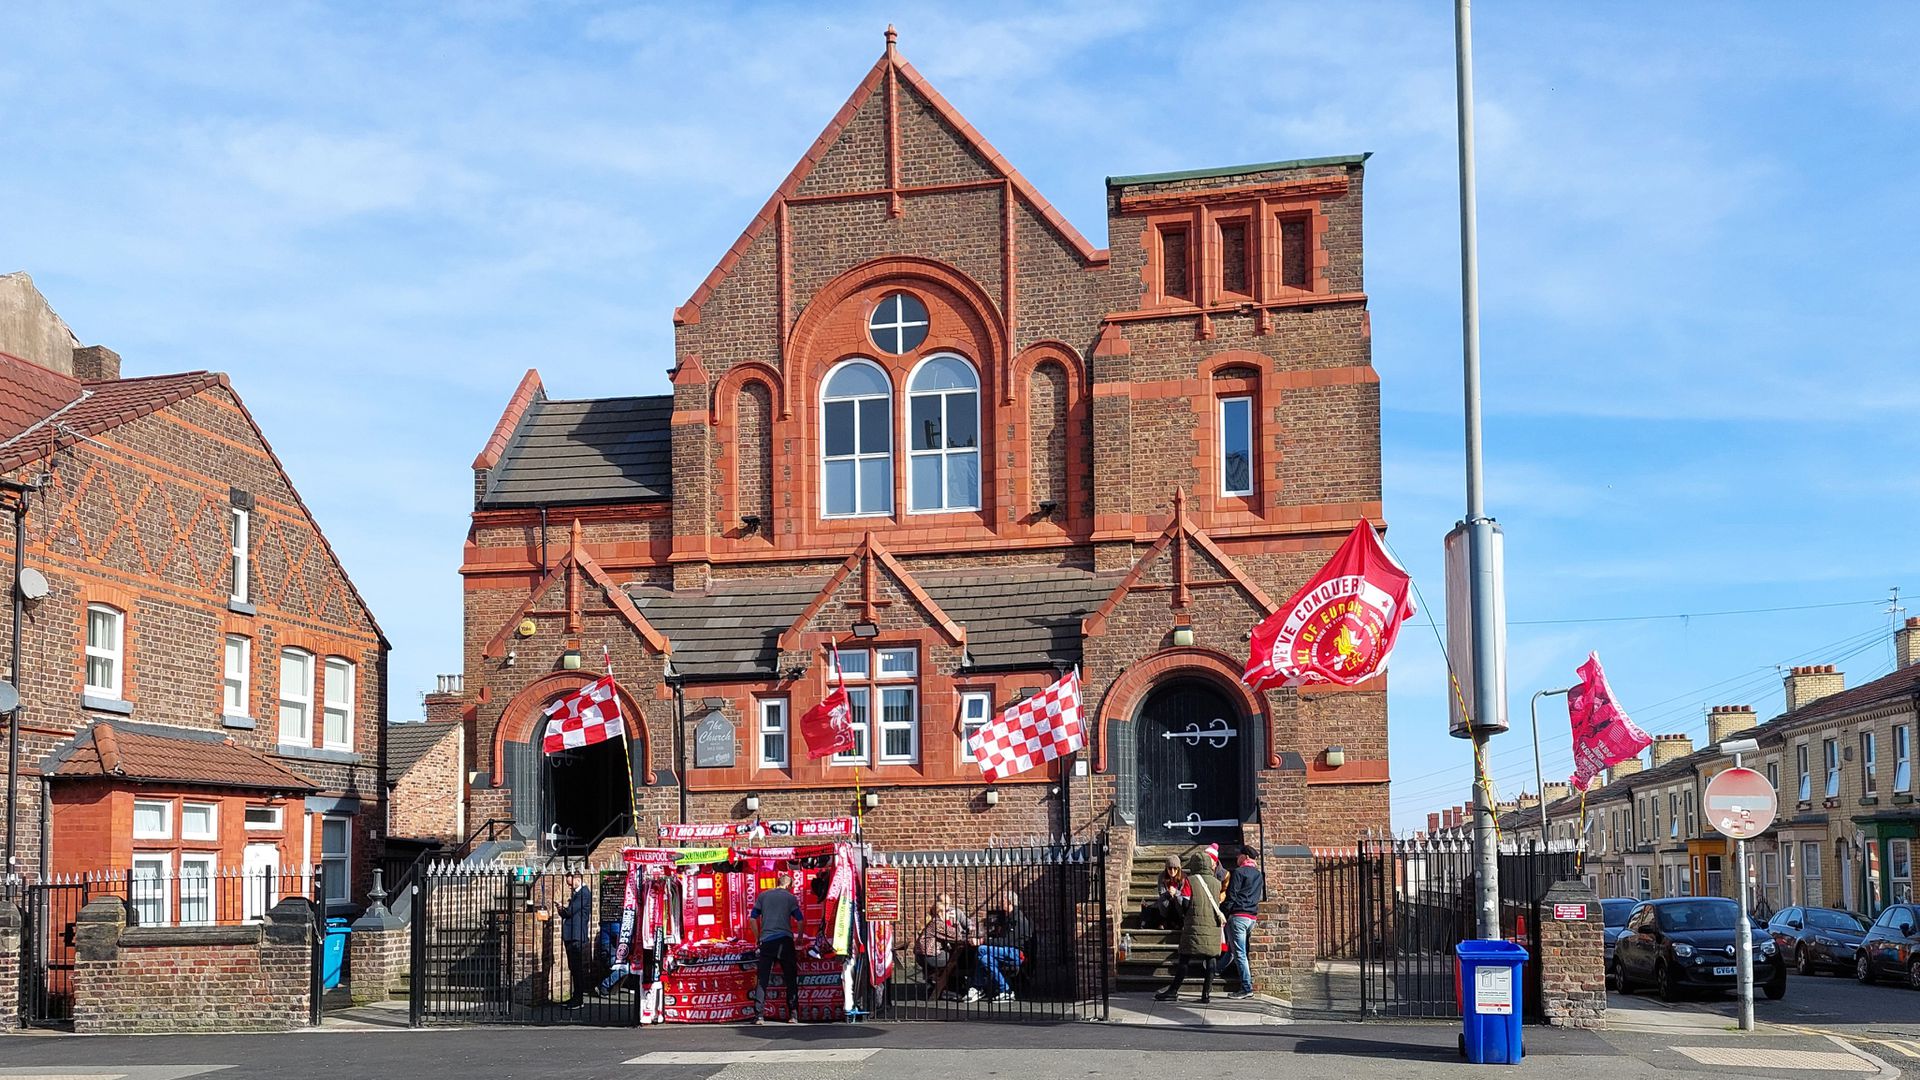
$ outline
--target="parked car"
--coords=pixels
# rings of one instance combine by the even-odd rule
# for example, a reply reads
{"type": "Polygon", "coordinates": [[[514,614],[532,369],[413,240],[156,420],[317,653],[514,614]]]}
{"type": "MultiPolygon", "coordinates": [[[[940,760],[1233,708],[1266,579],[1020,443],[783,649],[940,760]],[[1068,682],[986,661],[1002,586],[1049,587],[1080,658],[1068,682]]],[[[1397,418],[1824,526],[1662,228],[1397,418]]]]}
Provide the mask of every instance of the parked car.
{"type": "Polygon", "coordinates": [[[1612,979],[1615,944],[1629,917],[1639,901],[1632,898],[1608,898],[1601,901],[1603,912],[1604,969],[1611,984],[1612,979]]]}
{"type": "Polygon", "coordinates": [[[1887,907],[1862,939],[1856,958],[1855,973],[1860,982],[1870,983],[1881,977],[1902,978],[1911,988],[1920,989],[1920,905],[1898,904],[1887,907]]]}
{"type": "MultiPolygon", "coordinates": [[[[1735,900],[1716,897],[1677,897],[1643,901],[1635,907],[1615,944],[1612,976],[1622,992],[1629,993],[1641,986],[1658,987],[1663,1000],[1674,1001],[1690,990],[1726,991],[1736,987],[1736,928],[1741,914],[1735,900]]],[[[1753,939],[1754,979],[1769,999],[1777,1000],[1785,995],[1788,968],[1770,938],[1756,933],[1753,939]]]]}
{"type": "Polygon", "coordinates": [[[1811,975],[1820,970],[1849,971],[1853,969],[1860,943],[1869,928],[1867,922],[1857,914],[1834,908],[1794,906],[1781,910],[1768,925],[1765,932],[1772,939],[1782,958],[1802,975],[1811,975]]]}

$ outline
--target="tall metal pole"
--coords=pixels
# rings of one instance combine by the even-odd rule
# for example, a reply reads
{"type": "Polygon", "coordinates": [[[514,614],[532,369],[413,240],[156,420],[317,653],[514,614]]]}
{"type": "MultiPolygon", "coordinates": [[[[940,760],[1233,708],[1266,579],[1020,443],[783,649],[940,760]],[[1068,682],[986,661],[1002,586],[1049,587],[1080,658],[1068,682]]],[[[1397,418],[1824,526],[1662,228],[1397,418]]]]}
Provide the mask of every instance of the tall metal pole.
{"type": "Polygon", "coordinates": [[[1462,291],[1462,309],[1467,495],[1466,515],[1472,637],[1473,712],[1475,839],[1478,869],[1478,931],[1483,940],[1500,937],[1498,859],[1490,779],[1487,774],[1487,744],[1501,715],[1497,684],[1499,635],[1495,620],[1493,552],[1494,521],[1485,514],[1482,439],[1476,209],[1472,94],[1470,0],[1456,0],[1456,56],[1462,291]]]}
{"type": "MultiPolygon", "coordinates": [[[[14,546],[11,590],[10,660],[8,681],[15,691],[21,690],[22,627],[25,596],[20,585],[25,555],[25,532],[29,492],[34,486],[9,482],[5,485],[16,495],[13,513],[14,546]]],[[[6,822],[4,864],[0,864],[0,880],[11,881],[17,877],[17,807],[19,768],[20,727],[25,711],[24,694],[16,703],[8,721],[6,797],[6,822]]],[[[40,846],[44,853],[47,845],[43,834],[40,846]]]]}
{"type": "MultiPolygon", "coordinates": [[[[1738,901],[1739,910],[1736,931],[1736,970],[1737,996],[1740,1004],[1739,1031],[1751,1032],[1754,1028],[1752,930],[1749,913],[1750,909],[1747,852],[1747,840],[1736,838],[1736,872],[1739,878],[1738,901]]],[[[1743,752],[1734,752],[1734,768],[1743,768],[1743,752]]]]}

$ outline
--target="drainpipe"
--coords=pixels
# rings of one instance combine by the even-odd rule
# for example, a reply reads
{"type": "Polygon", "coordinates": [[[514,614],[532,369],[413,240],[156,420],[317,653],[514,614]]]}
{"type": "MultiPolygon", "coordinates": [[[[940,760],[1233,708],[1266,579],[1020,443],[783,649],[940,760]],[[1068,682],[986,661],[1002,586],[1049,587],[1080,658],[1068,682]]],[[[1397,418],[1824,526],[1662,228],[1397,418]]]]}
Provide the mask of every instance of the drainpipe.
{"type": "MultiPolygon", "coordinates": [[[[21,685],[22,626],[24,615],[24,597],[20,583],[25,554],[24,538],[28,506],[28,493],[38,487],[9,480],[0,480],[0,489],[14,492],[13,522],[14,532],[13,577],[11,586],[10,666],[8,682],[18,691],[21,685]]],[[[17,874],[16,857],[17,846],[16,831],[18,786],[19,732],[25,709],[23,701],[15,705],[8,726],[6,802],[7,810],[4,857],[4,878],[12,881],[17,874]]],[[[44,833],[40,844],[43,854],[47,846],[44,833]]]]}
{"type": "Polygon", "coordinates": [[[678,792],[678,822],[686,825],[688,814],[688,800],[684,737],[685,715],[684,674],[674,673],[667,676],[667,680],[674,693],[676,713],[674,729],[674,742],[676,781],[678,792]]]}

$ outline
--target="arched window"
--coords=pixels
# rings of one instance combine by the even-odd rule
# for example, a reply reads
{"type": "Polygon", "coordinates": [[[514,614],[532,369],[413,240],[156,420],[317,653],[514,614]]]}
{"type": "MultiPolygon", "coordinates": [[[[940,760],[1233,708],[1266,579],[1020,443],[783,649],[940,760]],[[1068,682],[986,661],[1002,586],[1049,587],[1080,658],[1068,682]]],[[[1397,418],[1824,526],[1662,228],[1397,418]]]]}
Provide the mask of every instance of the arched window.
{"type": "Polygon", "coordinates": [[[823,510],[827,516],[884,515],[892,512],[891,387],[885,372],[869,360],[857,359],[841,363],[827,377],[823,391],[822,436],[823,510]]]}
{"type": "Polygon", "coordinates": [[[957,356],[943,353],[923,361],[910,376],[907,425],[910,465],[910,507],[914,512],[979,509],[980,503],[979,428],[979,380],[971,364],[957,356]]]}

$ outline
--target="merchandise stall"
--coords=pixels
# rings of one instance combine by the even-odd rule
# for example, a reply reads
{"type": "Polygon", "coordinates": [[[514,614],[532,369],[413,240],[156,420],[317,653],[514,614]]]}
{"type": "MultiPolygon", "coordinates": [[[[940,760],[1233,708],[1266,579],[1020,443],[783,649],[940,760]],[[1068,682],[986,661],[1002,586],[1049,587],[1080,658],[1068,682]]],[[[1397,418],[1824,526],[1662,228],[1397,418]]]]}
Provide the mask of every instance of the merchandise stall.
{"type": "MultiPolygon", "coordinates": [[[[865,858],[852,817],[776,822],[663,825],[659,847],[625,849],[626,887],[613,961],[639,983],[642,1023],[717,1023],[749,1020],[756,1015],[757,944],[751,914],[760,891],[775,887],[778,875],[789,872],[802,912],[797,938],[800,1019],[807,1021],[840,1021],[866,1015],[885,982],[892,956],[893,921],[868,919],[864,900],[865,858]]],[[[786,1018],[783,975],[776,969],[764,994],[770,1021],[786,1018]]]]}

